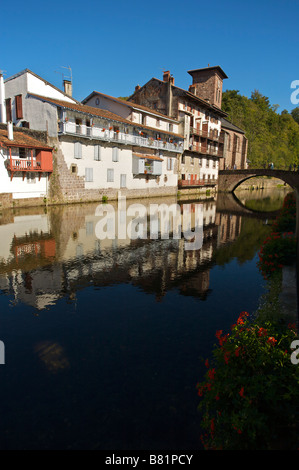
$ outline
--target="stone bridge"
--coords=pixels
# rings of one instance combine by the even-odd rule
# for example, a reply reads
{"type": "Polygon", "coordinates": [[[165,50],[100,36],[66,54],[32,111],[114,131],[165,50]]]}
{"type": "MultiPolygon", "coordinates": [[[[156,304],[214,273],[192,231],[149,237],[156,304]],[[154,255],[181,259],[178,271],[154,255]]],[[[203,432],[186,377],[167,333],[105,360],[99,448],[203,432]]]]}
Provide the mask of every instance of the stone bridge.
{"type": "Polygon", "coordinates": [[[281,180],[286,183],[299,192],[299,172],[294,171],[290,171],[270,169],[246,169],[242,170],[220,170],[218,178],[218,192],[232,192],[243,182],[253,177],[260,176],[268,176],[280,179],[281,180]]]}

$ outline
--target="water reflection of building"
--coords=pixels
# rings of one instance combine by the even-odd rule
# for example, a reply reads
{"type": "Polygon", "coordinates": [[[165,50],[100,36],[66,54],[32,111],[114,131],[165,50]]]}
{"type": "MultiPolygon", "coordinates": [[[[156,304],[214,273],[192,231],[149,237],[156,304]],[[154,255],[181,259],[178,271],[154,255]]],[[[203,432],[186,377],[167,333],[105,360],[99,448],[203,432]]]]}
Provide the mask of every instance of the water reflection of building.
{"type": "MultiPolygon", "coordinates": [[[[16,215],[6,224],[1,225],[0,230],[3,242],[0,248],[0,289],[14,297],[15,301],[21,301],[40,310],[53,304],[60,298],[66,296],[72,301],[76,296],[76,291],[90,285],[106,286],[116,283],[130,283],[148,293],[154,294],[159,301],[170,289],[176,288],[183,295],[191,295],[205,300],[209,290],[209,272],[213,262],[213,253],[219,244],[237,237],[240,231],[240,216],[229,216],[216,213],[216,202],[212,201],[183,204],[179,206],[181,216],[190,215],[191,229],[194,230],[196,214],[200,214],[202,224],[202,238],[200,248],[196,249],[186,250],[186,241],[183,236],[179,238],[172,237],[170,232],[169,239],[131,239],[127,232],[125,237],[106,238],[101,240],[96,236],[96,228],[98,221],[104,219],[96,215],[96,205],[77,205],[49,208],[48,214],[41,213],[26,215],[16,215]]],[[[119,208],[115,202],[115,225],[117,229],[121,219],[119,208]]],[[[141,223],[148,221],[148,217],[140,218],[141,223]]],[[[109,218],[106,213],[106,227],[109,226],[109,218]]],[[[170,199],[167,207],[177,202],[170,199]]],[[[133,221],[131,216],[126,222],[133,221]]],[[[164,226],[161,222],[160,229],[164,226]]]]}

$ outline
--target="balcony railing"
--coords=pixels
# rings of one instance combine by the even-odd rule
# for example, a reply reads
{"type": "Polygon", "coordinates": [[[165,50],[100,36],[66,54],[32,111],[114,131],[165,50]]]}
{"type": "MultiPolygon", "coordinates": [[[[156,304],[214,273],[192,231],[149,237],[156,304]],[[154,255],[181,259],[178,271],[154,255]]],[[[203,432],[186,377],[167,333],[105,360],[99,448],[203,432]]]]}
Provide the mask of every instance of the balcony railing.
{"type": "Polygon", "coordinates": [[[198,135],[202,137],[222,143],[224,143],[224,137],[223,135],[219,135],[217,131],[217,134],[211,131],[210,132],[197,129],[198,128],[190,127],[190,133],[193,134],[198,135]]]}
{"type": "Polygon", "coordinates": [[[123,132],[117,132],[113,130],[105,129],[96,126],[90,127],[84,125],[80,125],[70,122],[59,122],[59,133],[66,134],[78,135],[78,136],[118,143],[143,147],[147,147],[179,153],[183,153],[183,142],[173,143],[155,139],[148,137],[143,137],[139,135],[128,134],[123,132]]]}
{"type": "Polygon", "coordinates": [[[217,185],[217,179],[195,179],[191,180],[178,180],[178,187],[180,188],[197,187],[206,186],[217,185]]]}
{"type": "Polygon", "coordinates": [[[53,165],[50,163],[46,164],[46,165],[41,163],[41,162],[36,160],[22,159],[10,159],[10,158],[6,160],[6,165],[7,169],[14,172],[18,171],[23,172],[52,172],[53,170],[53,165]]]}
{"type": "Polygon", "coordinates": [[[215,149],[216,148],[206,147],[201,146],[203,145],[197,144],[190,144],[189,146],[189,150],[192,151],[197,152],[201,154],[219,157],[223,157],[223,148],[215,149]]]}

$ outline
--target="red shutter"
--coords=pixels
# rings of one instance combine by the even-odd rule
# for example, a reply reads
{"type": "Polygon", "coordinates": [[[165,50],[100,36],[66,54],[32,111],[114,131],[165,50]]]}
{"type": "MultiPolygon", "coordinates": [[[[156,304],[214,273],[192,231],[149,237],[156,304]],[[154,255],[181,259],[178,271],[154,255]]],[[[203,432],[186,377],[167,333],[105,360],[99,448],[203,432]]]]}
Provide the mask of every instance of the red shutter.
{"type": "Polygon", "coordinates": [[[22,95],[18,95],[15,97],[16,111],[16,119],[23,119],[22,99],[22,95]]]}
{"type": "Polygon", "coordinates": [[[6,118],[7,122],[13,121],[12,120],[12,116],[11,105],[11,100],[12,99],[8,98],[5,100],[6,108],[6,118]]]}

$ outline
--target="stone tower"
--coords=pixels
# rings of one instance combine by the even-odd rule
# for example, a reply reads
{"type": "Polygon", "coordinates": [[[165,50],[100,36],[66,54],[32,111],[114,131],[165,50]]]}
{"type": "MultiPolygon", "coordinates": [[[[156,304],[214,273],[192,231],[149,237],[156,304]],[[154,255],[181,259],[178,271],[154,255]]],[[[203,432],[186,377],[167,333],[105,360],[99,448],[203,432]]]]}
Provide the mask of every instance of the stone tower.
{"type": "Polygon", "coordinates": [[[192,84],[189,88],[189,91],[194,94],[200,98],[205,100],[211,105],[216,106],[221,109],[222,95],[222,90],[223,80],[228,78],[226,74],[223,71],[220,66],[215,66],[211,67],[204,68],[187,71],[192,76],[193,80],[192,84]]]}

